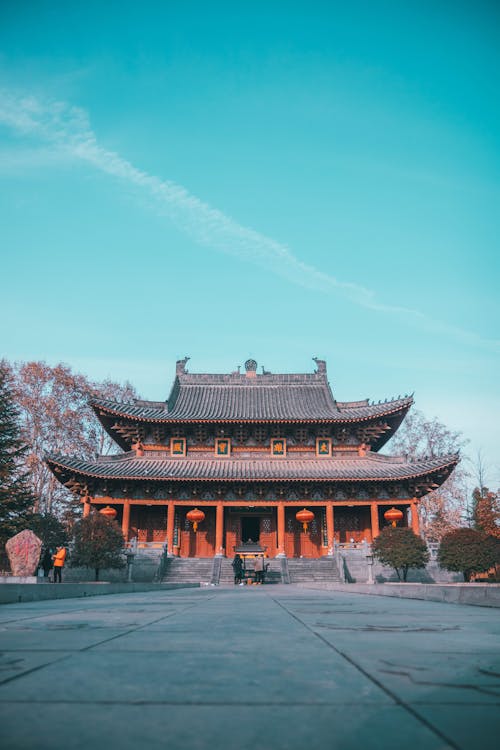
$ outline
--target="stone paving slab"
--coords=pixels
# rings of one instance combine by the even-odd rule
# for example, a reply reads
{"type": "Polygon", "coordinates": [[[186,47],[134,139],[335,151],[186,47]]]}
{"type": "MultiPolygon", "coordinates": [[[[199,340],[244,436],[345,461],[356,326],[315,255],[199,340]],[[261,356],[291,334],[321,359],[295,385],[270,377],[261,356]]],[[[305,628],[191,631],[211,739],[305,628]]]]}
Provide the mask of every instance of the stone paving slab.
{"type": "Polygon", "coordinates": [[[352,715],[351,705],[270,707],[247,704],[236,706],[178,706],[164,705],[124,706],[113,704],[62,705],[35,704],[29,707],[29,722],[16,723],[16,714],[27,710],[27,706],[14,703],[0,704],[0,725],[5,736],[9,738],[8,750],[53,750],[60,747],[69,750],[118,748],[122,750],[256,750],[329,750],[395,750],[421,748],[428,750],[447,750],[452,747],[436,737],[435,733],[399,706],[366,706],[361,715],[352,715]]]}
{"type": "Polygon", "coordinates": [[[70,655],[70,652],[52,651],[53,652],[35,651],[18,651],[6,651],[0,652],[0,684],[14,679],[51,663],[60,661],[70,655]]]}
{"type": "Polygon", "coordinates": [[[376,597],[277,585],[270,587],[211,588],[116,595],[91,599],[5,605],[0,621],[0,744],[8,750],[48,749],[161,748],[172,750],[279,750],[429,748],[464,750],[497,748],[500,729],[500,621],[494,610],[433,602],[376,597]]]}

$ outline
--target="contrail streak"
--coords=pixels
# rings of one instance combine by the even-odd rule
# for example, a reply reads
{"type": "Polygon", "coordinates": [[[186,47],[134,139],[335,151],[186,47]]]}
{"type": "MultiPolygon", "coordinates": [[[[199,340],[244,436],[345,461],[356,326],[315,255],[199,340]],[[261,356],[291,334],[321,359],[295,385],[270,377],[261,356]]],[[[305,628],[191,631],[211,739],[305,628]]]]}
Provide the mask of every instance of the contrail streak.
{"type": "Polygon", "coordinates": [[[39,138],[74,158],[91,165],[98,170],[133,185],[147,193],[157,212],[168,217],[177,226],[198,243],[237,257],[265,268],[299,286],[327,293],[335,290],[354,303],[369,310],[397,315],[430,330],[454,337],[471,344],[500,350],[500,341],[484,339],[477,334],[433,319],[424,313],[410,307],[389,305],[377,301],[373,291],[356,283],[343,281],[304,262],[294,255],[288,246],[240,224],[222,211],[212,207],[175,182],[159,178],[136,167],[117,153],[109,150],[100,145],[84,110],[64,102],[44,101],[32,96],[24,96],[4,89],[0,97],[0,121],[19,133],[39,138]]]}

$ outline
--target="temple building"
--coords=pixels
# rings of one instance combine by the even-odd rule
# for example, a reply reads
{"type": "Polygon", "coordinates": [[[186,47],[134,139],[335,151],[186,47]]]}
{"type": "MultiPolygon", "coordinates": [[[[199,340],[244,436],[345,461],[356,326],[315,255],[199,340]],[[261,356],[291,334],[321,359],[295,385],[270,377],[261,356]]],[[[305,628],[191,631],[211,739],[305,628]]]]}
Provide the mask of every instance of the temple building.
{"type": "Polygon", "coordinates": [[[321,557],[331,554],[335,542],[371,541],[386,522],[383,514],[394,507],[402,512],[401,525],[409,525],[418,533],[418,503],[425,494],[443,484],[459,460],[456,454],[413,461],[378,453],[400,425],[413,402],[412,396],[375,403],[367,400],[344,402],[335,400],[328,381],[325,361],[315,359],[316,372],[301,374],[258,374],[255,360],[247,360],[244,373],[198,374],[187,371],[187,358],[177,362],[175,379],[167,402],[135,400],[129,404],[96,399],[92,405],[102,425],[124,452],[91,460],[76,457],[50,456],[46,461],[58,480],[81,498],[84,514],[109,506],[122,527],[126,540],[135,539],[141,544],[164,542],[170,555],[184,557],[233,556],[236,547],[252,539],[271,557],[321,557]]]}

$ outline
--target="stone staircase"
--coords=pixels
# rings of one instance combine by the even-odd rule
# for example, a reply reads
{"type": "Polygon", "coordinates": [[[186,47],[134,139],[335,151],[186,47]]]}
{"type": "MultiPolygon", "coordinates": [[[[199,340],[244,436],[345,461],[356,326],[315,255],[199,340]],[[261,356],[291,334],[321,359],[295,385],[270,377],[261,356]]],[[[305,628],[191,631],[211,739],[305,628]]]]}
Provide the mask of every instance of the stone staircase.
{"type": "Polygon", "coordinates": [[[304,558],[289,558],[287,561],[290,580],[290,583],[309,582],[332,582],[341,583],[341,577],[335,560],[331,557],[325,557],[316,559],[304,558]]]}
{"type": "Polygon", "coordinates": [[[153,581],[157,572],[163,552],[162,548],[158,549],[138,549],[133,560],[133,567],[132,580],[135,582],[149,582],[153,581]]]}
{"type": "MultiPolygon", "coordinates": [[[[269,569],[265,576],[265,584],[282,583],[281,568],[281,561],[278,559],[265,559],[265,565],[269,564],[269,569]]],[[[232,560],[228,558],[223,558],[221,561],[221,565],[219,583],[221,585],[232,585],[234,582],[234,572],[231,564],[232,560]]],[[[251,567],[251,562],[249,562],[249,567],[251,567]]]]}
{"type": "MultiPolygon", "coordinates": [[[[234,585],[234,575],[230,558],[179,558],[175,557],[166,559],[161,583],[198,583],[207,584],[214,583],[222,585],[234,585]]],[[[335,560],[329,557],[316,559],[303,558],[273,559],[266,559],[269,568],[265,578],[266,584],[279,583],[318,582],[342,582],[335,560]]]]}
{"type": "Polygon", "coordinates": [[[183,558],[173,557],[167,559],[165,563],[164,573],[161,580],[162,583],[203,583],[207,584],[211,583],[214,558],[183,558]]]}

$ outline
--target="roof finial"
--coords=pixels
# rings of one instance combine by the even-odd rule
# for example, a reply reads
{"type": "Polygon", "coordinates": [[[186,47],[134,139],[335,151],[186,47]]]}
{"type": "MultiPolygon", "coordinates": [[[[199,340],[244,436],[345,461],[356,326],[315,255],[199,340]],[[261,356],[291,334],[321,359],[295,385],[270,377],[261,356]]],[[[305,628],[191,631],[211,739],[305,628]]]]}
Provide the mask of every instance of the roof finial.
{"type": "Polygon", "coordinates": [[[249,377],[256,377],[257,366],[257,362],[253,359],[248,359],[245,363],[246,376],[249,377]]]}
{"type": "Polygon", "coordinates": [[[186,365],[190,357],[186,356],[185,355],[184,359],[178,360],[176,363],[176,375],[180,375],[186,373],[186,365]]]}
{"type": "Polygon", "coordinates": [[[315,362],[317,366],[317,373],[326,373],[326,361],[321,359],[316,358],[318,357],[314,357],[312,358],[315,362]]]}

